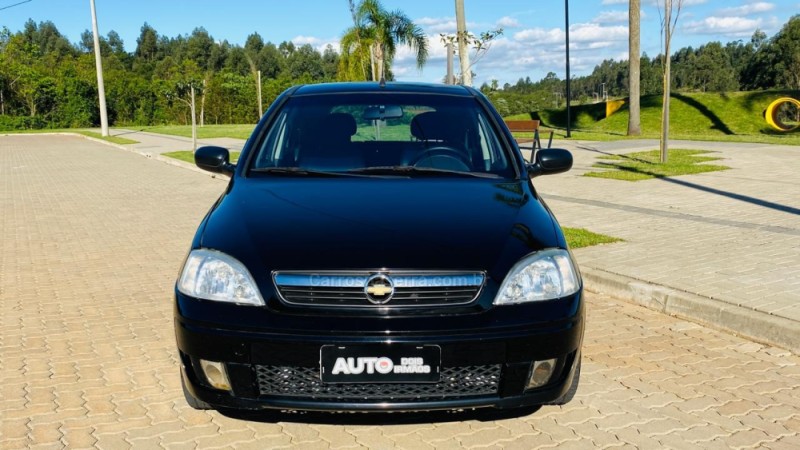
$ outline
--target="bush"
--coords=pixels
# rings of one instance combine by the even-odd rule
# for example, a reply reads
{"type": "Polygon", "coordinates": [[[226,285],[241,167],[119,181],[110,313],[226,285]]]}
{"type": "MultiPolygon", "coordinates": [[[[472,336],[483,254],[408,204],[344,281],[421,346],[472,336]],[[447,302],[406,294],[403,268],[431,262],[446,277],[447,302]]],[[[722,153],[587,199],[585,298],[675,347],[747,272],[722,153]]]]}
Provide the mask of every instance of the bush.
{"type": "Polygon", "coordinates": [[[18,130],[41,129],[46,127],[46,124],[41,117],[0,115],[0,131],[14,131],[18,130]]]}

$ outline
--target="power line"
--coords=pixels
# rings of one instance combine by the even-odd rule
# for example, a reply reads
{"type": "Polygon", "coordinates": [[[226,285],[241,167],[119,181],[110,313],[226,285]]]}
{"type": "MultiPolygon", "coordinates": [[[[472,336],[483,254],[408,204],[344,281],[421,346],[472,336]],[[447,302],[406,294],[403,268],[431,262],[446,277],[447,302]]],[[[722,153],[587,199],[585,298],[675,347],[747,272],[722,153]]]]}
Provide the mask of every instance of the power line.
{"type": "Polygon", "coordinates": [[[15,6],[16,6],[31,2],[33,0],[25,0],[14,4],[3,7],[0,7],[0,11],[11,8],[15,6]]]}

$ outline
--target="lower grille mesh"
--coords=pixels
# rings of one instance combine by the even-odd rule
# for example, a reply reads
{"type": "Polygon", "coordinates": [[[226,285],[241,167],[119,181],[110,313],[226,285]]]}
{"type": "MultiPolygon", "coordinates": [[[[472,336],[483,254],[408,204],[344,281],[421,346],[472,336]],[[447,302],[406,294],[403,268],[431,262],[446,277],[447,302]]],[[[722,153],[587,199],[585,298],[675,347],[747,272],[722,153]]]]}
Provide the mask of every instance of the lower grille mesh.
{"type": "Polygon", "coordinates": [[[260,365],[255,366],[260,395],[303,397],[333,401],[383,401],[400,399],[407,400],[432,400],[450,398],[458,398],[497,394],[501,372],[501,365],[468,366],[451,368],[442,368],[441,379],[438,383],[373,383],[351,384],[328,384],[320,381],[318,368],[260,365]]]}

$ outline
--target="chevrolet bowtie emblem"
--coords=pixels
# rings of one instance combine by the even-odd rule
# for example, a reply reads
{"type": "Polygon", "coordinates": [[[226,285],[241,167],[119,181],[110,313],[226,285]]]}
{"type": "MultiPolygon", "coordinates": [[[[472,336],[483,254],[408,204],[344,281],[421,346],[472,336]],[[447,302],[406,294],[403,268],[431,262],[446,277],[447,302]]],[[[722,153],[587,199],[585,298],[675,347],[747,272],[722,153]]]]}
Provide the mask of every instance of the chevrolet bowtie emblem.
{"type": "Polygon", "coordinates": [[[378,273],[371,276],[364,285],[364,292],[368,301],[377,305],[382,305],[388,302],[392,297],[394,293],[394,286],[392,281],[388,275],[378,273]]]}
{"type": "Polygon", "coordinates": [[[393,288],[389,286],[382,284],[377,284],[367,287],[367,291],[370,295],[379,296],[384,296],[392,292],[393,288]]]}

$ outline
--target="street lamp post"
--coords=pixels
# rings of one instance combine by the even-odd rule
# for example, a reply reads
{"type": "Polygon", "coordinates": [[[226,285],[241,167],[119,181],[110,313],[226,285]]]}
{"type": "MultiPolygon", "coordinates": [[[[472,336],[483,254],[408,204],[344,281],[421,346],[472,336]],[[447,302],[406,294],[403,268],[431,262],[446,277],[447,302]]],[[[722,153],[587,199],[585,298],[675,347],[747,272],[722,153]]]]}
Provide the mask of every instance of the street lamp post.
{"type": "Polygon", "coordinates": [[[102,62],[100,49],[98,28],[95,4],[95,0],[90,0],[90,4],[92,20],[94,47],[98,85],[98,90],[101,126],[101,135],[105,137],[109,135],[108,126],[108,121],[104,86],[102,62]]]}
{"type": "Polygon", "coordinates": [[[571,138],[571,111],[570,107],[571,93],[570,60],[569,45],[569,11],[568,0],[565,0],[565,20],[566,42],[566,114],[567,120],[566,137],[571,138]]]}

